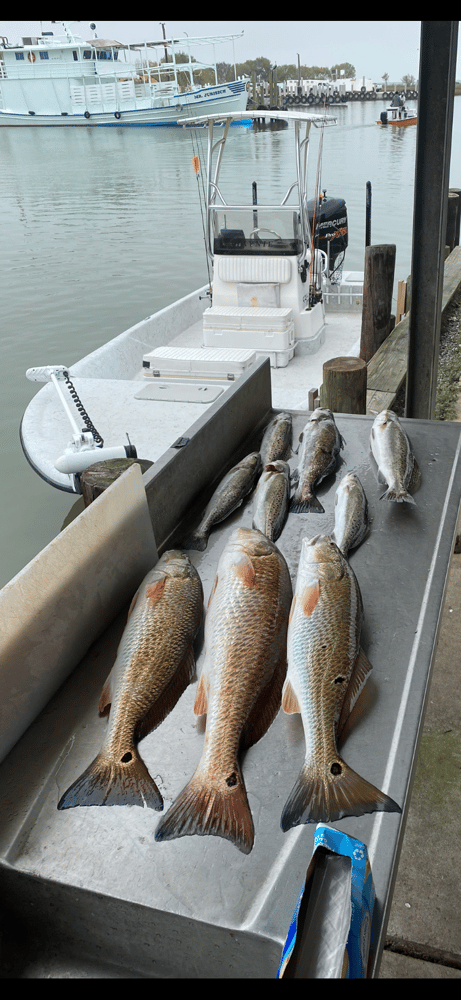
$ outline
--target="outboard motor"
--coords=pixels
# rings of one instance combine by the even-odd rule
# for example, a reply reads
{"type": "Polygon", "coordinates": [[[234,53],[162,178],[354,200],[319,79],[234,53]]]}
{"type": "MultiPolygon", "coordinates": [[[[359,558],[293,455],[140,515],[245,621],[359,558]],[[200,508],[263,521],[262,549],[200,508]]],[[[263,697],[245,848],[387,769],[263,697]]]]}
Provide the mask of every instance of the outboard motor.
{"type": "Polygon", "coordinates": [[[380,120],[382,124],[387,125],[388,123],[388,116],[386,111],[382,111],[380,114],[380,120]]]}
{"type": "MultiPolygon", "coordinates": [[[[315,249],[323,250],[329,259],[328,277],[332,277],[333,273],[341,267],[348,244],[348,226],[346,202],[341,198],[326,197],[325,190],[317,208],[315,222],[314,243],[315,249]]],[[[309,222],[312,231],[314,212],[314,199],[307,202],[309,222]]]]}

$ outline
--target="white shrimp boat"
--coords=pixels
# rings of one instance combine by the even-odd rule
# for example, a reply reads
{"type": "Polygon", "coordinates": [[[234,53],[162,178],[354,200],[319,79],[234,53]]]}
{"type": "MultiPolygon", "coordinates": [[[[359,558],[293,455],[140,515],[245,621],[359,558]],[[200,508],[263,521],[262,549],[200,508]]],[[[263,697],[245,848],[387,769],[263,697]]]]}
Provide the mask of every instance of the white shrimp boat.
{"type": "Polygon", "coordinates": [[[166,38],[129,44],[97,38],[94,24],[89,25],[95,36],[88,42],[73,31],[74,21],[50,22],[62,26],[64,35],[58,38],[51,32],[44,32],[38,37],[24,37],[21,45],[10,44],[5,37],[0,36],[0,126],[93,126],[176,125],[191,114],[220,113],[246,110],[248,80],[236,78],[234,57],[234,81],[218,84],[215,45],[233,42],[244,34],[189,38],[166,38]],[[213,52],[212,62],[192,57],[192,51],[200,51],[213,52]]]}
{"type": "Polygon", "coordinates": [[[256,183],[248,204],[226,204],[219,187],[219,171],[230,123],[244,118],[249,113],[227,115],[224,126],[208,116],[208,152],[206,208],[206,245],[212,268],[212,282],[131,327],[72,366],[71,372],[63,363],[30,368],[26,374],[32,381],[47,382],[29,403],[21,423],[21,443],[27,459],[42,478],[61,490],[80,493],[79,474],[93,463],[116,457],[135,456],[155,462],[254,362],[262,356],[270,357],[274,407],[308,409],[309,391],[321,385],[323,361],[343,354],[358,354],[364,273],[343,271],[342,264],[347,243],[347,213],[344,199],[324,197],[316,209],[316,232],[313,251],[312,228],[315,201],[307,201],[307,159],[310,125],[335,124],[335,118],[303,113],[270,112],[294,127],[295,178],[279,204],[258,204],[256,183]]]}

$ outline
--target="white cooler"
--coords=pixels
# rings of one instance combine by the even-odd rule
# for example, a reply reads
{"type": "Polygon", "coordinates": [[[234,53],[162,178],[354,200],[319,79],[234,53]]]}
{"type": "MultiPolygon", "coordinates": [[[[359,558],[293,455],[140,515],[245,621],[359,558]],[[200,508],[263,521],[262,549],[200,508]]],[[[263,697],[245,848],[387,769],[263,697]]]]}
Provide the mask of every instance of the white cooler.
{"type": "Polygon", "coordinates": [[[269,355],[272,367],[285,366],[294,355],[295,337],[293,314],[290,308],[239,306],[212,306],[203,313],[203,338],[206,347],[229,347],[250,349],[259,354],[269,355]]]}

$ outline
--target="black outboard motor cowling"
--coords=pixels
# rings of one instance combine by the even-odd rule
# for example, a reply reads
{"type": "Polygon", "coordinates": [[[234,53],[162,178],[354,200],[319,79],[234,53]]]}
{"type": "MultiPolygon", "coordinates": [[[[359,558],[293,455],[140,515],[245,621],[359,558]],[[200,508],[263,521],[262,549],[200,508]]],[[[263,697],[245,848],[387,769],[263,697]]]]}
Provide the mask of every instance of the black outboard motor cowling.
{"type": "MultiPolygon", "coordinates": [[[[323,251],[327,254],[329,249],[330,271],[334,270],[336,258],[345,252],[348,245],[348,224],[346,203],[344,199],[324,196],[317,206],[315,221],[314,244],[315,248],[323,251]]],[[[314,199],[307,202],[309,222],[312,231],[314,212],[314,199]]]]}

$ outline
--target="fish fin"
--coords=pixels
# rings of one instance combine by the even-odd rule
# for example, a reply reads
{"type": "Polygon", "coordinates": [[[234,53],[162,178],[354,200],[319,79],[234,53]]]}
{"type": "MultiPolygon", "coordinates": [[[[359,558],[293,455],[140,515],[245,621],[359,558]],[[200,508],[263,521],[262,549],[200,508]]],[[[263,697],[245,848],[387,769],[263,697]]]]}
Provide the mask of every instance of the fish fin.
{"type": "Polygon", "coordinates": [[[287,678],[285,681],[282,694],[282,709],[287,714],[291,714],[300,713],[300,708],[297,696],[293,690],[291,683],[287,678]]]}
{"type": "Polygon", "coordinates": [[[239,749],[244,750],[258,742],[268,730],[275,718],[280,708],[282,691],[286,675],[286,650],[285,647],[279,661],[268,683],[259,696],[250,712],[242,731],[239,749]]]}
{"type": "Polygon", "coordinates": [[[320,583],[318,579],[310,585],[305,586],[301,595],[301,604],[303,613],[305,617],[309,617],[314,611],[320,598],[320,583]]]}
{"type": "Polygon", "coordinates": [[[250,854],[254,841],[254,826],[245,788],[239,766],[235,763],[234,768],[227,778],[223,778],[218,782],[215,776],[211,781],[197,771],[170,807],[157,827],[154,839],[158,842],[191,835],[205,836],[217,836],[228,840],[245,854],[250,854]]]}
{"type": "Polygon", "coordinates": [[[111,682],[112,670],[108,676],[104,684],[101,694],[99,702],[98,711],[101,716],[109,714],[109,711],[112,700],[111,682]]]}
{"type": "Polygon", "coordinates": [[[346,446],[346,442],[344,438],[341,434],[339,434],[340,444],[340,450],[341,450],[346,446]]]}
{"type": "Polygon", "coordinates": [[[123,757],[131,759],[116,761],[102,751],[82,774],[66,791],[60,798],[57,808],[61,810],[77,806],[146,805],[158,811],[163,810],[163,799],[155,783],[134,746],[123,757]]]}
{"type": "Polygon", "coordinates": [[[192,649],[187,652],[184,659],[164,689],[146,714],[137,725],[135,731],[135,742],[143,739],[159,725],[173,709],[181,696],[188,686],[195,678],[195,657],[192,649]]]}
{"type": "Polygon", "coordinates": [[[293,485],[297,484],[299,481],[299,470],[300,469],[296,468],[290,472],[290,484],[293,485]]]}
{"type": "Polygon", "coordinates": [[[205,551],[208,543],[208,534],[203,534],[197,530],[192,533],[182,541],[181,546],[183,549],[188,550],[205,551]]]}
{"type": "Polygon", "coordinates": [[[235,570],[236,574],[243,583],[248,589],[252,589],[254,586],[256,574],[254,565],[250,557],[243,553],[239,557],[235,564],[235,570]]]}
{"type": "Polygon", "coordinates": [[[166,574],[165,574],[146,589],[145,596],[150,605],[155,606],[161,599],[164,592],[166,581],[166,574]]]}
{"type": "Polygon", "coordinates": [[[290,503],[289,511],[292,513],[306,513],[313,512],[324,513],[324,508],[318,499],[313,495],[308,499],[303,501],[296,498],[294,494],[290,503]]]}
{"type": "Polygon", "coordinates": [[[208,687],[204,674],[202,673],[199,680],[194,706],[194,715],[200,716],[207,713],[208,687]]]}
{"type": "Polygon", "coordinates": [[[339,740],[345,724],[362,691],[365,684],[373,668],[365,653],[361,648],[353,669],[343,703],[339,719],[336,728],[336,736],[339,740]]]}
{"type": "Polygon", "coordinates": [[[416,503],[414,499],[408,491],[404,489],[399,490],[389,487],[385,492],[385,493],[381,495],[380,499],[397,502],[406,502],[411,504],[416,505],[416,503]]]}
{"type": "Polygon", "coordinates": [[[397,803],[359,775],[337,755],[335,765],[340,771],[332,778],[330,773],[320,774],[307,764],[304,765],[285,805],[281,819],[282,830],[286,831],[300,824],[333,822],[347,816],[359,816],[377,811],[392,812],[402,812],[397,803]]]}

